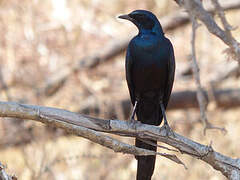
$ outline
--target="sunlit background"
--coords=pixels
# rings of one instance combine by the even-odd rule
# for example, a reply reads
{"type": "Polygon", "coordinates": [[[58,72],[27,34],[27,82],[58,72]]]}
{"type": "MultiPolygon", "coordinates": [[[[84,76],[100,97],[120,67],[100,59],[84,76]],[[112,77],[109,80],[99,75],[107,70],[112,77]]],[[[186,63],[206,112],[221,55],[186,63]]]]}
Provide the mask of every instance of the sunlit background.
{"type": "MultiPolygon", "coordinates": [[[[131,12],[136,9],[147,9],[156,14],[159,19],[178,13],[185,13],[174,1],[158,0],[127,1],[123,0],[43,0],[0,0],[0,101],[16,101],[21,103],[55,107],[107,119],[117,118],[123,120],[128,118],[122,107],[121,102],[129,97],[124,71],[125,53],[121,53],[91,68],[87,67],[73,70],[92,57],[105,52],[107,47],[114,46],[126,38],[131,39],[137,32],[137,28],[130,23],[116,19],[117,15],[131,12]],[[62,76],[66,77],[55,87],[49,86],[62,76]]],[[[126,180],[135,179],[136,169],[136,159],[131,155],[116,153],[106,148],[79,137],[73,136],[61,130],[28,120],[22,120],[1,118],[0,125],[0,162],[6,165],[6,171],[10,174],[14,174],[20,179],[26,180],[35,179],[43,180],[47,179],[66,180],[126,180]]],[[[200,122],[199,109],[181,109],[168,111],[167,115],[171,127],[177,132],[202,144],[211,144],[215,150],[233,158],[239,157],[240,108],[219,109],[213,102],[209,104],[207,114],[210,122],[227,130],[226,135],[218,130],[209,130],[205,137],[203,133],[204,125],[200,122]]],[[[209,33],[203,24],[197,29],[197,59],[199,63],[202,83],[204,88],[209,89],[209,83],[214,80],[221,74],[236,63],[222,52],[227,48],[222,41],[209,33]]],[[[153,180],[170,180],[174,179],[189,180],[197,179],[220,180],[225,179],[223,175],[202,161],[177,153],[178,157],[185,163],[189,170],[158,155],[153,180]]],[[[192,76],[183,76],[184,72],[190,67],[191,42],[191,24],[187,23],[165,33],[174,46],[176,61],[176,75],[173,92],[188,90],[197,90],[192,76]]],[[[225,80],[218,85],[217,89],[240,88],[239,78],[232,77],[225,80]]],[[[226,13],[228,21],[235,27],[239,26],[240,10],[233,10],[226,13]]],[[[240,41],[240,32],[239,28],[233,32],[234,37],[240,41]]],[[[133,144],[135,140],[128,138],[121,138],[122,141],[133,144]]],[[[166,152],[159,148],[159,152],[166,152]]]]}

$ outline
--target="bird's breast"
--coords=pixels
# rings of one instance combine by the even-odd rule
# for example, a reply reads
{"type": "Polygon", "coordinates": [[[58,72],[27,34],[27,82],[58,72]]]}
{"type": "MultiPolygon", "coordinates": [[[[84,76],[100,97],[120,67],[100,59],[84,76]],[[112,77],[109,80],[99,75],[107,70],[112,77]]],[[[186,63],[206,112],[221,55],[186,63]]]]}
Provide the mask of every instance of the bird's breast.
{"type": "Polygon", "coordinates": [[[136,63],[134,63],[132,71],[132,75],[133,81],[135,88],[138,92],[138,93],[142,93],[151,91],[155,91],[160,92],[160,91],[165,89],[167,77],[167,61],[162,60],[160,59],[150,58],[148,59],[146,55],[145,58],[141,57],[138,58],[136,63]]]}
{"type": "Polygon", "coordinates": [[[160,43],[160,39],[155,36],[149,35],[148,34],[146,35],[142,34],[144,35],[140,35],[133,39],[132,43],[136,51],[153,51],[155,49],[159,48],[160,43]]]}
{"type": "Polygon", "coordinates": [[[152,37],[148,37],[152,40],[146,40],[146,37],[141,38],[137,36],[130,44],[130,53],[133,60],[132,70],[131,74],[133,83],[135,88],[138,92],[135,93],[142,93],[150,91],[160,91],[165,89],[167,78],[167,76],[169,56],[166,46],[158,39],[152,39],[152,37]]]}

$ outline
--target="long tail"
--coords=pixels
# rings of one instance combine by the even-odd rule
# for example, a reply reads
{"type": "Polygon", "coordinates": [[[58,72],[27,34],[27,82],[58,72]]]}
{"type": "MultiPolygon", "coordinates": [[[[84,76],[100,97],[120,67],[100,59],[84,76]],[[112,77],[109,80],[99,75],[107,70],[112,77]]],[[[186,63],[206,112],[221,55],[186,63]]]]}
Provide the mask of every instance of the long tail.
{"type": "MultiPolygon", "coordinates": [[[[155,164],[155,162],[156,156],[136,156],[137,161],[138,159],[137,172],[137,180],[151,180],[152,175],[153,175],[155,164]]],[[[137,139],[136,138],[135,144],[136,142],[136,146],[142,148],[151,150],[156,151],[158,147],[152,146],[141,141],[137,139]]],[[[153,143],[157,143],[157,141],[152,141],[153,143]]]]}
{"type": "MultiPolygon", "coordinates": [[[[158,103],[159,102],[147,101],[140,101],[138,104],[136,113],[137,115],[138,120],[145,124],[158,125],[161,123],[162,119],[162,115],[160,107],[158,103]]],[[[138,159],[137,172],[137,180],[151,180],[154,171],[156,156],[136,156],[137,161],[138,159]]],[[[142,148],[154,151],[156,152],[157,148],[156,146],[153,146],[149,144],[145,143],[138,139],[136,139],[135,143],[136,147],[142,148]]],[[[151,141],[152,143],[157,144],[157,141],[151,141]]]]}

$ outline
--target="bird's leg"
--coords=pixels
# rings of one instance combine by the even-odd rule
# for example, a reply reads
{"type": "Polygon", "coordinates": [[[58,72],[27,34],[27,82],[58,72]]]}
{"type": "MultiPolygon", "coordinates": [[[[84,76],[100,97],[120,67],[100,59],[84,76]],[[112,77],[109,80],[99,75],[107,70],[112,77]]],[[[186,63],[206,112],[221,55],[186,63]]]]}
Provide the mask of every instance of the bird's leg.
{"type": "Polygon", "coordinates": [[[136,112],[136,109],[138,101],[136,99],[134,106],[130,117],[130,121],[134,121],[134,117],[136,112]]]}
{"type": "Polygon", "coordinates": [[[164,120],[164,126],[169,126],[168,122],[167,121],[165,110],[164,106],[162,102],[160,102],[160,105],[163,116],[164,120]]]}
{"type": "Polygon", "coordinates": [[[166,130],[166,135],[169,136],[170,134],[173,135],[174,135],[174,134],[167,121],[165,110],[164,106],[162,102],[160,102],[160,105],[163,117],[164,121],[164,125],[163,126],[166,130]]]}

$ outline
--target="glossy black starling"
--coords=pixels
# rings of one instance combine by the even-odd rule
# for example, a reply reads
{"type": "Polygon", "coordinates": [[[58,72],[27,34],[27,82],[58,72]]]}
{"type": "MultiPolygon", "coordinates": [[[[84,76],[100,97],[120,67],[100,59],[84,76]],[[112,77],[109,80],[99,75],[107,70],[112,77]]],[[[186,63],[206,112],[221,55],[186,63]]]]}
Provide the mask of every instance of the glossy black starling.
{"type": "MultiPolygon", "coordinates": [[[[153,125],[160,125],[164,117],[164,125],[168,131],[169,129],[165,113],[172,89],[174,79],[175,67],[174,51],[170,40],[165,37],[161,26],[158,20],[154,14],[145,10],[136,10],[128,14],[119,16],[119,18],[129,20],[137,26],[139,32],[130,42],[128,46],[126,58],[126,77],[132,103],[134,106],[133,112],[131,118],[133,120],[136,111],[137,119],[143,123],[153,125]]],[[[150,180],[154,170],[156,156],[135,156],[138,161],[137,174],[137,180],[150,180]]],[[[136,138],[136,146],[142,148],[156,151],[157,147],[146,143],[136,138]]],[[[157,141],[152,141],[152,143],[157,144],[157,141]]]]}

